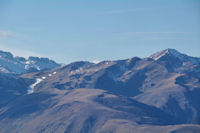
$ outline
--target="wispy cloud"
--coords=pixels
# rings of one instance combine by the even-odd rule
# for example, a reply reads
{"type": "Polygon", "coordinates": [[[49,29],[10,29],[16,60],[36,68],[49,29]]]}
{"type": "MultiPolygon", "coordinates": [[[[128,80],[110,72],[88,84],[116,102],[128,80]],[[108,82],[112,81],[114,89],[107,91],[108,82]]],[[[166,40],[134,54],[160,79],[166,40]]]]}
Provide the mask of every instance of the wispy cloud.
{"type": "Polygon", "coordinates": [[[118,34],[187,34],[192,32],[176,32],[172,31],[169,31],[165,32],[122,32],[118,34]]]}
{"type": "Polygon", "coordinates": [[[166,31],[160,32],[154,31],[150,32],[152,31],[148,32],[135,32],[129,31],[131,32],[121,32],[113,33],[114,36],[130,37],[142,37],[142,38],[146,37],[144,38],[149,37],[147,38],[151,37],[155,38],[156,36],[156,39],[159,35],[159,37],[162,36],[162,37],[165,36],[181,36],[191,34],[193,34],[193,32],[182,32],[170,31],[166,31]]]}
{"type": "Polygon", "coordinates": [[[153,10],[150,8],[134,8],[136,9],[131,9],[117,10],[113,10],[102,12],[102,14],[119,14],[128,13],[135,12],[146,11],[153,10]]]}
{"type": "Polygon", "coordinates": [[[148,32],[144,31],[140,32],[130,31],[126,31],[128,32],[119,32],[113,33],[113,37],[116,38],[123,40],[131,39],[134,40],[150,40],[154,41],[161,40],[187,40],[189,35],[198,34],[195,32],[191,32],[175,31],[146,31],[148,32]]]}
{"type": "Polygon", "coordinates": [[[145,38],[145,40],[152,40],[156,41],[163,40],[188,40],[188,38],[180,37],[153,37],[151,38],[145,38]]]}
{"type": "Polygon", "coordinates": [[[13,34],[9,32],[0,30],[0,38],[12,38],[13,36],[13,34]]]}

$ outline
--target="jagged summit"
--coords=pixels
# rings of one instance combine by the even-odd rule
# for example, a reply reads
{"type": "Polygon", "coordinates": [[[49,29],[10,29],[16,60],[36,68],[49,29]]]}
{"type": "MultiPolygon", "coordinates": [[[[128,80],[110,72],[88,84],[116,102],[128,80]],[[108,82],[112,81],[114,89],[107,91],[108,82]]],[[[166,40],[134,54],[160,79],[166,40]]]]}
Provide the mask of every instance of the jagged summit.
{"type": "Polygon", "coordinates": [[[200,63],[200,59],[196,57],[192,57],[187,55],[180,52],[175,49],[168,48],[168,49],[163,50],[156,53],[150,56],[150,58],[155,59],[153,60],[158,60],[162,58],[162,57],[166,57],[169,56],[174,57],[178,59],[183,62],[189,62],[193,64],[198,64],[200,63]]]}
{"type": "Polygon", "coordinates": [[[182,56],[183,54],[178,51],[177,50],[168,48],[168,49],[163,50],[156,53],[150,56],[150,58],[154,58],[152,59],[157,60],[166,55],[170,55],[168,54],[173,55],[179,57],[177,56],[182,56]]]}
{"type": "Polygon", "coordinates": [[[0,50],[0,72],[7,73],[21,74],[21,73],[33,71],[37,71],[49,69],[52,69],[61,65],[59,64],[54,61],[47,58],[43,58],[35,57],[30,56],[28,59],[26,59],[23,57],[18,57],[13,56],[13,54],[9,52],[7,52],[0,50]]]}
{"type": "Polygon", "coordinates": [[[7,52],[0,50],[0,58],[11,58],[9,59],[13,58],[13,55],[9,52],[7,52]]]}

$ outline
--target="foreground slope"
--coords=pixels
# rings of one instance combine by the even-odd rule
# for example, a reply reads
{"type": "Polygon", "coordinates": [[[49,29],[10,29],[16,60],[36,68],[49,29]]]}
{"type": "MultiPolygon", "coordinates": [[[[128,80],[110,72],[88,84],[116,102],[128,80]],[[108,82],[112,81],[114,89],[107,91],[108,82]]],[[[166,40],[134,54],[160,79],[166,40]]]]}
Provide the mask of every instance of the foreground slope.
{"type": "Polygon", "coordinates": [[[36,132],[47,132],[45,133],[54,132],[77,133],[81,132],[85,133],[102,132],[150,132],[156,132],[160,131],[168,133],[177,130],[183,130],[181,129],[189,127],[190,131],[199,131],[200,126],[196,125],[190,125],[168,126],[169,122],[172,124],[176,124],[177,121],[172,117],[168,115],[160,110],[153,107],[149,106],[139,103],[134,100],[124,97],[117,96],[109,93],[105,91],[97,89],[89,89],[79,88],[81,89],[69,90],[63,90],[52,93],[35,93],[21,97],[21,98],[8,104],[7,108],[3,108],[0,113],[0,124],[1,132],[20,132],[24,133],[29,132],[35,133],[36,132]]]}

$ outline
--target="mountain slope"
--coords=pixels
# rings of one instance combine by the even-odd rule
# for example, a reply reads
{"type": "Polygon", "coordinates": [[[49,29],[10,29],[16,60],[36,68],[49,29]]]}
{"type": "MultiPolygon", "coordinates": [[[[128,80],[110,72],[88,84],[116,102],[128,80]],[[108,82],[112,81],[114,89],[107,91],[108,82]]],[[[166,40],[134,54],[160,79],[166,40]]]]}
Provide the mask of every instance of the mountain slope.
{"type": "MultiPolygon", "coordinates": [[[[10,108],[3,109],[0,114],[0,122],[1,132],[31,132],[35,133],[36,132],[54,132],[77,133],[81,132],[85,133],[102,132],[118,132],[114,127],[118,128],[123,127],[120,131],[130,131],[128,132],[138,131],[142,130],[144,127],[153,131],[165,130],[167,132],[173,131],[173,129],[178,129],[183,126],[163,126],[169,124],[169,122],[176,124],[176,120],[172,117],[164,113],[160,110],[137,102],[133,100],[129,99],[125,97],[121,97],[111,94],[107,93],[106,91],[95,89],[87,89],[79,88],[81,89],[69,90],[63,90],[53,94],[35,93],[28,96],[24,96],[17,100],[12,102],[7,106],[10,108]],[[152,125],[157,125],[158,127],[154,128],[148,124],[152,125]],[[144,125],[142,124],[147,124],[149,125],[144,125]]],[[[191,125],[191,129],[198,131],[200,128],[200,126],[191,125]]]]}
{"type": "MultiPolygon", "coordinates": [[[[31,73],[24,73],[19,76],[13,75],[11,87],[7,87],[6,84],[0,84],[2,90],[0,90],[2,95],[8,95],[3,89],[8,91],[11,96],[15,100],[9,100],[0,107],[0,127],[3,128],[2,132],[73,132],[77,133],[82,132],[140,132],[164,132],[168,133],[191,132],[200,132],[200,106],[199,102],[200,88],[200,67],[199,58],[188,56],[172,49],[167,49],[144,59],[136,57],[124,60],[108,61],[103,61],[97,64],[82,61],[69,64],[64,66],[60,66],[53,69],[33,72],[31,73]],[[13,87],[13,84],[19,84],[20,86],[13,87]],[[20,93],[16,97],[14,91],[20,93]],[[22,85],[22,91],[18,92],[22,85]],[[10,92],[8,88],[12,88],[10,92]]],[[[1,81],[8,79],[4,74],[1,81]]]]}
{"type": "Polygon", "coordinates": [[[162,54],[162,58],[159,54],[159,59],[151,56],[148,58],[141,59],[137,57],[125,60],[111,61],[106,61],[95,64],[88,62],[77,62],[61,67],[57,68],[53,70],[40,73],[30,74],[26,74],[21,77],[26,78],[39,78],[46,77],[46,79],[33,89],[37,92],[49,91],[53,91],[58,89],[59,90],[82,88],[93,88],[102,89],[110,92],[116,95],[122,95],[133,98],[138,101],[158,108],[173,116],[181,121],[181,123],[200,123],[200,108],[198,102],[200,98],[194,94],[199,94],[200,88],[200,68],[200,64],[193,64],[193,60],[190,59],[196,59],[195,63],[198,62],[199,58],[188,57],[183,60],[178,59],[177,54],[179,57],[182,53],[176,53],[175,55],[167,50],[163,50],[169,52],[162,54]],[[170,57],[173,60],[165,60],[170,57]],[[181,63],[179,65],[179,61],[173,61],[175,60],[180,60],[181,63]],[[185,63],[189,64],[191,65],[185,65],[185,63]],[[54,71],[56,74],[54,75],[54,71]]]}
{"type": "Polygon", "coordinates": [[[8,74],[0,73],[0,108],[4,106],[11,101],[12,101],[21,96],[27,94],[27,85],[24,81],[24,80],[14,75],[8,74]]]}

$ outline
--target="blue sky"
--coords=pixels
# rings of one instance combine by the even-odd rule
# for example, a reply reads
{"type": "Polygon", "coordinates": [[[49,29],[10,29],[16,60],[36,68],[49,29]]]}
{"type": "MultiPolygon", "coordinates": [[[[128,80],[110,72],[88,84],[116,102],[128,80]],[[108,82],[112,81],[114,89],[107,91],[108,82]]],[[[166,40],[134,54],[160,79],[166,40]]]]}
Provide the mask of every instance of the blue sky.
{"type": "Polygon", "coordinates": [[[174,48],[184,53],[194,56],[200,57],[200,0],[108,0],[95,1],[93,0],[77,0],[75,1],[65,0],[0,0],[0,49],[10,51],[17,55],[26,57],[29,55],[49,57],[59,62],[66,63],[82,60],[86,60],[90,61],[97,60],[108,60],[130,58],[135,56],[144,57],[148,56],[160,50],[168,48],[174,48]]]}

